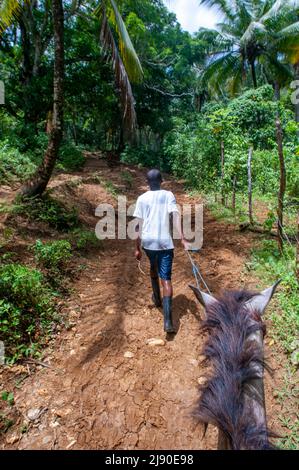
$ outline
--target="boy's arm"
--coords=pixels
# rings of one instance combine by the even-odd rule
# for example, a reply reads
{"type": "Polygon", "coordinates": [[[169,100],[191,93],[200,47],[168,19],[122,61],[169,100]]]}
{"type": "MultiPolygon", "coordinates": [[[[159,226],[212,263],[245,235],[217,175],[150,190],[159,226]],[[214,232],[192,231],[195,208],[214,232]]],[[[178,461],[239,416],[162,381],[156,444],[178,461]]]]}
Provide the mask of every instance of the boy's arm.
{"type": "Polygon", "coordinates": [[[181,240],[183,246],[185,250],[189,250],[189,244],[185,238],[184,235],[182,227],[181,219],[181,215],[177,205],[175,197],[172,192],[169,192],[168,209],[168,213],[172,213],[173,221],[174,226],[181,240]]]}
{"type": "Polygon", "coordinates": [[[185,239],[182,227],[181,219],[181,215],[179,211],[175,210],[172,214],[173,214],[173,223],[180,237],[181,241],[182,244],[185,250],[188,250],[189,248],[189,244],[187,240],[185,239]]]}
{"type": "Polygon", "coordinates": [[[142,204],[139,197],[138,197],[137,201],[133,216],[137,219],[138,224],[136,226],[135,230],[137,234],[136,240],[135,257],[138,261],[140,261],[142,257],[141,242],[141,235],[143,219],[143,215],[142,204]]]}
{"type": "Polygon", "coordinates": [[[138,224],[136,227],[136,232],[138,232],[138,234],[136,240],[135,258],[139,261],[140,261],[142,257],[141,242],[141,233],[142,219],[138,219],[138,224]]]}

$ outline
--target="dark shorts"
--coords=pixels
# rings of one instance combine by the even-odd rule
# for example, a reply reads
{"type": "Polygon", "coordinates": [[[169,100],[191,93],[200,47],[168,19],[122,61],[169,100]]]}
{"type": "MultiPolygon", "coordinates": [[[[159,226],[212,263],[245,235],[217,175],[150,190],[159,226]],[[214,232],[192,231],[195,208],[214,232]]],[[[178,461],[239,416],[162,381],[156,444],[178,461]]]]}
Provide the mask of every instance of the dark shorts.
{"type": "Polygon", "coordinates": [[[151,269],[157,271],[160,279],[165,280],[171,280],[172,270],[172,266],[174,254],[174,249],[162,250],[150,250],[143,248],[148,257],[150,261],[151,269]]]}

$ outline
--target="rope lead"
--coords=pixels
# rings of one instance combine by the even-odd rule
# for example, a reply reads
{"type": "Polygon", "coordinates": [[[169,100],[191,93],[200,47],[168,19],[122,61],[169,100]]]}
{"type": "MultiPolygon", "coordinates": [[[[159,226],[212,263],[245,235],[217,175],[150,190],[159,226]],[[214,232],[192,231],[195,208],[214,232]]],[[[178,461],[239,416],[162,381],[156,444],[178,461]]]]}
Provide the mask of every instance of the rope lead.
{"type": "Polygon", "coordinates": [[[199,277],[201,281],[210,295],[211,295],[211,292],[202,275],[198,267],[192,258],[189,251],[187,249],[187,252],[190,262],[192,266],[192,271],[196,281],[197,287],[199,290],[200,288],[199,277]]]}

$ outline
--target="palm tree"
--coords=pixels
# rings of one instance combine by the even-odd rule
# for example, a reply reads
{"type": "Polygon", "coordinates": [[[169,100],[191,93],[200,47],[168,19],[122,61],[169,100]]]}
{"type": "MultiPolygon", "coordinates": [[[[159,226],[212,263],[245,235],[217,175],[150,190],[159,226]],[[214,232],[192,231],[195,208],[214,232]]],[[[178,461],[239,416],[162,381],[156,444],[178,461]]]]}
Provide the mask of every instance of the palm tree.
{"type": "Polygon", "coordinates": [[[143,70],[120,13],[114,0],[102,0],[96,9],[94,14],[101,19],[102,24],[100,36],[104,52],[110,55],[115,75],[116,86],[119,94],[122,107],[123,114],[122,118],[123,126],[129,138],[135,135],[137,122],[135,108],[135,102],[131,87],[131,83],[139,83],[143,77],[143,70]],[[116,32],[118,41],[117,45],[112,31],[112,27],[116,32]]]}
{"type": "MultiPolygon", "coordinates": [[[[102,0],[100,4],[94,13],[102,19],[101,39],[104,51],[110,51],[116,80],[116,84],[120,94],[123,112],[122,121],[128,136],[133,135],[136,127],[136,121],[135,104],[130,81],[140,81],[143,75],[142,68],[121,16],[114,0],[102,0]],[[118,36],[118,47],[113,35],[110,23],[112,24],[118,36]]],[[[23,185],[19,192],[21,196],[31,197],[42,194],[45,190],[50,179],[57,159],[60,145],[63,135],[63,92],[64,70],[64,48],[63,39],[64,21],[62,0],[52,0],[52,7],[55,57],[54,62],[54,86],[52,124],[48,145],[42,162],[31,179],[23,185]]],[[[10,15],[11,21],[14,15],[10,15]]]]}
{"type": "MultiPolygon", "coordinates": [[[[292,64],[293,68],[293,74],[295,80],[299,80],[299,16],[299,10],[293,13],[293,18],[294,22],[284,28],[280,31],[275,39],[275,46],[277,50],[284,54],[288,62],[292,64]]],[[[295,119],[298,124],[299,122],[299,102],[295,106],[295,119]]],[[[299,0],[297,3],[299,8],[299,0]]]]}
{"type": "MultiPolygon", "coordinates": [[[[280,100],[280,88],[289,81],[293,75],[290,65],[283,59],[293,59],[297,73],[299,58],[299,42],[298,37],[299,29],[298,16],[299,0],[235,0],[234,2],[226,0],[201,0],[202,4],[218,7],[224,17],[224,22],[217,25],[219,29],[213,33],[215,39],[219,38],[219,44],[212,52],[212,59],[202,76],[204,83],[210,78],[214,84],[229,82],[233,92],[242,83],[250,70],[254,87],[257,87],[257,78],[256,69],[258,65],[260,70],[266,77],[267,81],[273,85],[276,100],[280,100]]],[[[283,221],[284,199],[286,184],[286,174],[283,145],[283,135],[280,117],[278,109],[276,119],[276,133],[280,170],[280,185],[278,195],[277,213],[278,217],[278,244],[281,252],[283,249],[283,221]]]]}
{"type": "Polygon", "coordinates": [[[17,18],[19,11],[20,13],[21,5],[21,1],[19,0],[0,0],[0,34],[8,27],[10,26],[15,18],[17,18]]]}
{"type": "MultiPolygon", "coordinates": [[[[209,83],[216,89],[220,87],[219,83],[229,85],[230,92],[235,93],[248,76],[251,76],[252,84],[256,88],[258,84],[257,69],[266,77],[267,81],[271,82],[275,76],[282,85],[292,76],[291,68],[280,60],[279,54],[283,51],[281,46],[288,47],[296,41],[298,46],[298,27],[293,26],[297,22],[296,15],[299,4],[299,0],[237,0],[233,1],[223,0],[201,0],[202,4],[217,7],[224,19],[213,32],[214,40],[209,55],[207,66],[202,76],[203,83],[209,83]]],[[[209,31],[202,28],[200,33],[204,38],[209,31]]]]}

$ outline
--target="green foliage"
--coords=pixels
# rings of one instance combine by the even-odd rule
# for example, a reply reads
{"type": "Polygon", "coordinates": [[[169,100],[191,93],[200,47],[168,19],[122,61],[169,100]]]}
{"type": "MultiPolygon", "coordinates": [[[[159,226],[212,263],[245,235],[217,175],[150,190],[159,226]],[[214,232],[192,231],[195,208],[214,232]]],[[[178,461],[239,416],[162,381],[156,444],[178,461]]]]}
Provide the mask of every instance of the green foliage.
{"type": "Polygon", "coordinates": [[[14,420],[7,417],[4,413],[0,413],[0,433],[6,433],[11,426],[13,426],[14,422],[14,420]]]}
{"type": "Polygon", "coordinates": [[[169,168],[166,163],[162,158],[161,152],[151,149],[149,145],[142,145],[142,144],[137,147],[126,146],[125,150],[121,154],[121,160],[123,163],[136,165],[141,164],[146,167],[157,167],[161,168],[161,170],[165,171],[169,168]]]}
{"type": "Polygon", "coordinates": [[[133,185],[133,177],[131,173],[129,171],[125,170],[126,171],[122,171],[120,175],[122,180],[124,183],[127,189],[132,189],[133,185]]]}
{"type": "Polygon", "coordinates": [[[24,203],[16,205],[14,208],[14,213],[19,213],[28,217],[32,220],[44,222],[59,231],[68,231],[78,226],[79,225],[78,214],[76,208],[68,209],[60,202],[47,195],[42,196],[44,197],[39,197],[28,199],[24,203]]]}
{"type": "MultiPolygon", "coordinates": [[[[232,191],[232,183],[235,176],[237,180],[237,191],[247,191],[248,178],[247,173],[247,161],[249,148],[253,146],[252,172],[253,189],[263,194],[272,194],[277,192],[279,184],[279,163],[276,140],[275,127],[277,104],[273,100],[273,89],[269,86],[264,86],[254,90],[248,90],[238,97],[230,101],[227,105],[213,104],[206,105],[201,115],[187,121],[180,118],[173,118],[173,130],[167,134],[164,140],[164,153],[171,166],[172,171],[179,177],[186,179],[187,185],[191,188],[209,191],[220,191],[221,159],[221,141],[224,147],[224,189],[226,194],[232,191]]],[[[295,200],[298,196],[299,183],[298,178],[299,171],[298,144],[296,138],[297,126],[292,119],[289,110],[281,105],[280,110],[284,131],[284,149],[287,177],[287,193],[295,200]]]]}
{"type": "Polygon", "coordinates": [[[84,229],[79,228],[74,230],[73,230],[70,235],[70,239],[73,244],[74,244],[75,248],[76,249],[84,251],[89,249],[91,248],[100,247],[101,245],[101,240],[99,240],[96,236],[94,231],[82,230],[84,229]]]}
{"type": "Polygon", "coordinates": [[[117,187],[112,183],[114,182],[108,181],[102,181],[102,184],[103,186],[106,190],[109,193],[115,198],[117,198],[120,193],[120,192],[117,187]]]}
{"type": "Polygon", "coordinates": [[[41,240],[37,240],[34,246],[35,260],[42,266],[54,272],[61,270],[62,271],[64,270],[72,256],[72,248],[70,243],[66,240],[61,240],[45,243],[44,244],[41,240]]]}
{"type": "Polygon", "coordinates": [[[85,159],[81,150],[72,143],[66,143],[61,146],[59,153],[58,161],[56,166],[58,169],[75,171],[76,170],[80,170],[83,166],[85,162],[85,159]]]}
{"type": "Polygon", "coordinates": [[[228,105],[227,110],[230,116],[233,116],[234,122],[243,134],[244,133],[248,137],[255,148],[262,148],[266,149],[275,146],[275,120],[277,108],[277,105],[274,101],[273,89],[269,84],[256,89],[251,89],[244,92],[241,96],[230,101],[228,105]]]}
{"type": "Polygon", "coordinates": [[[38,348],[38,344],[42,337],[46,332],[51,322],[55,317],[55,312],[52,294],[46,286],[43,279],[41,272],[27,267],[20,264],[7,264],[0,267],[0,339],[4,342],[6,355],[10,360],[15,361],[23,355],[30,355],[36,352],[38,348]]]}
{"type": "Polygon", "coordinates": [[[1,396],[2,400],[6,401],[11,407],[14,403],[14,394],[12,392],[4,391],[1,394],[1,396]]]}
{"type": "Polygon", "coordinates": [[[266,219],[263,224],[264,229],[270,232],[272,229],[274,224],[275,224],[277,217],[273,211],[269,211],[266,219]]]}
{"type": "Polygon", "coordinates": [[[272,306],[272,312],[270,316],[273,325],[270,334],[283,345],[286,351],[290,354],[293,352],[293,344],[297,337],[299,326],[299,318],[298,314],[299,304],[299,288],[295,273],[295,249],[289,246],[285,246],[284,255],[280,255],[275,241],[267,241],[263,242],[261,247],[253,251],[252,261],[249,265],[263,280],[263,282],[274,282],[275,280],[282,279],[280,290],[275,296],[272,306]]]}
{"type": "Polygon", "coordinates": [[[13,147],[6,141],[2,141],[0,144],[0,183],[6,183],[13,182],[19,180],[24,180],[31,176],[35,172],[36,168],[36,164],[32,160],[29,154],[23,154],[17,149],[13,147]]]}
{"type": "Polygon", "coordinates": [[[220,173],[220,162],[219,158],[220,152],[220,144],[219,139],[214,137],[215,133],[212,133],[212,126],[204,117],[200,117],[196,120],[195,118],[192,124],[188,124],[182,119],[175,119],[175,127],[173,131],[167,134],[164,144],[164,150],[167,160],[170,162],[172,170],[177,177],[186,179],[187,184],[189,188],[200,189],[212,187],[216,190],[218,184],[217,177],[220,173]]]}

